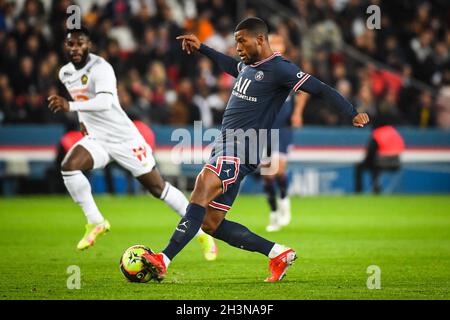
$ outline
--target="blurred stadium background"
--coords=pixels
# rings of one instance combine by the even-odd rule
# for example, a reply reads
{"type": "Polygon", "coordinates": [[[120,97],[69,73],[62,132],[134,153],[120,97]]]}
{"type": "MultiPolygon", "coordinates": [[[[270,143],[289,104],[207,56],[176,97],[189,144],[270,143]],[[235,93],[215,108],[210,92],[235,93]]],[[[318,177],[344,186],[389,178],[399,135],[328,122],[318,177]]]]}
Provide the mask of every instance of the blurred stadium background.
{"type": "MultiPolygon", "coordinates": [[[[102,56],[113,65],[118,79],[118,89],[121,105],[132,120],[141,120],[151,127],[156,138],[155,154],[162,173],[176,185],[185,190],[191,190],[193,180],[201,165],[174,165],[170,160],[170,149],[176,142],[170,140],[173,129],[183,127],[192,130],[193,121],[200,119],[205,127],[218,127],[234,80],[201,55],[189,56],[183,53],[175,37],[186,32],[194,33],[205,43],[222,52],[235,56],[233,32],[235,24],[245,16],[259,16],[267,21],[271,31],[281,34],[287,42],[286,56],[307,72],[336,88],[362,112],[368,112],[373,119],[387,119],[398,128],[406,143],[401,170],[383,174],[381,181],[383,193],[450,193],[450,10],[447,0],[424,1],[302,0],[263,1],[189,0],[78,0],[0,0],[0,192],[1,196],[34,193],[66,193],[59,172],[59,162],[64,152],[63,134],[78,127],[75,113],[53,114],[47,109],[46,97],[54,93],[66,94],[57,77],[58,69],[66,63],[62,51],[68,6],[75,4],[81,7],[84,25],[90,29],[94,46],[93,52],[102,56]],[[366,29],[367,7],[376,3],[381,9],[381,30],[366,29]]],[[[355,130],[330,106],[314,98],[309,100],[304,111],[303,127],[295,130],[293,147],[289,156],[290,193],[300,195],[353,193],[354,164],[362,159],[370,136],[370,128],[355,130]]],[[[95,193],[141,193],[136,181],[129,183],[127,174],[112,165],[108,170],[92,173],[90,177],[95,193]]],[[[243,185],[242,192],[262,192],[262,186],[251,176],[243,185]]],[[[369,180],[366,175],[364,184],[367,192],[369,180]]]]}
{"type": "MultiPolygon", "coordinates": [[[[416,0],[374,1],[352,0],[129,0],[0,0],[0,252],[0,299],[274,299],[449,299],[450,241],[449,197],[450,189],[450,8],[447,0],[423,1],[416,0]],[[174,129],[185,128],[194,133],[194,121],[201,120],[205,129],[218,127],[234,81],[200,54],[188,57],[174,38],[186,32],[195,33],[202,41],[220,51],[234,55],[233,28],[245,16],[259,16],[267,21],[271,31],[281,34],[287,43],[286,56],[304,70],[336,88],[361,111],[368,112],[373,120],[387,121],[397,127],[406,144],[400,170],[383,173],[381,177],[382,192],[391,196],[324,196],[354,193],[355,164],[363,159],[373,128],[355,129],[330,106],[317,99],[309,98],[304,111],[302,127],[295,129],[288,170],[292,198],[293,218],[291,224],[279,232],[268,234],[265,230],[269,209],[262,194],[262,185],[257,176],[247,177],[230,216],[259,234],[297,249],[300,257],[282,284],[275,288],[262,282],[267,272],[267,259],[220,243],[218,261],[204,263],[196,243],[188,245],[173,265],[163,285],[131,286],[118,271],[119,258],[127,246],[143,242],[156,251],[164,247],[178,219],[165,204],[143,195],[139,185],[114,164],[89,174],[96,201],[113,225],[113,231],[82,255],[74,249],[81,235],[84,218],[64,188],[59,167],[65,153],[79,127],[75,113],[49,113],[45,97],[55,93],[68,95],[57,78],[59,68],[66,63],[62,50],[67,17],[66,8],[73,4],[80,5],[84,24],[90,29],[95,53],[102,56],[113,65],[117,77],[120,102],[129,117],[147,124],[152,130],[158,167],[167,179],[185,191],[190,192],[201,164],[175,164],[172,159],[174,129]],[[366,27],[367,7],[373,3],[381,8],[381,29],[372,31],[366,27]],[[382,290],[369,290],[367,267],[375,265],[382,269],[382,290]],[[69,265],[80,266],[82,290],[72,290],[67,286],[69,265]],[[137,196],[111,196],[107,194],[142,194],[137,196]],[[32,266],[22,273],[11,261],[17,266],[32,266]]],[[[370,193],[370,175],[364,175],[364,192],[370,193]]]]}

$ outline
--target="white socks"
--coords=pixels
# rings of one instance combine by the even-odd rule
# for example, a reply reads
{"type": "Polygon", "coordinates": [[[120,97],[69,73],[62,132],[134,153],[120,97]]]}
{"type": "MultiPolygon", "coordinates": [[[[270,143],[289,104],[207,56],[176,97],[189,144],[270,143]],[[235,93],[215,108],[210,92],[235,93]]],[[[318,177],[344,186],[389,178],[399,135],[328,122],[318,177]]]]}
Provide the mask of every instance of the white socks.
{"type": "MultiPolygon", "coordinates": [[[[189,204],[189,202],[183,193],[178,189],[172,186],[169,182],[165,182],[165,186],[160,198],[162,200],[182,218],[186,213],[187,207],[189,204]]],[[[198,236],[204,233],[202,229],[199,229],[198,236]]]]}
{"type": "Polygon", "coordinates": [[[271,250],[268,257],[271,259],[272,259],[279,255],[288,249],[288,248],[282,245],[276,244],[275,244],[271,250]]]}
{"type": "Polygon", "coordinates": [[[171,261],[164,253],[160,253],[163,255],[163,260],[166,267],[167,269],[171,261]]]}
{"type": "Polygon", "coordinates": [[[168,182],[165,182],[165,187],[161,194],[160,199],[166,202],[167,205],[172,209],[182,218],[186,213],[187,206],[189,205],[189,202],[181,191],[174,187],[168,182]]]}
{"type": "Polygon", "coordinates": [[[79,169],[74,171],[61,171],[65,185],[72,198],[76,203],[80,205],[87,219],[89,224],[99,223],[103,221],[104,219],[97,207],[94,200],[91,192],[91,188],[90,184],[88,180],[79,169]]]}

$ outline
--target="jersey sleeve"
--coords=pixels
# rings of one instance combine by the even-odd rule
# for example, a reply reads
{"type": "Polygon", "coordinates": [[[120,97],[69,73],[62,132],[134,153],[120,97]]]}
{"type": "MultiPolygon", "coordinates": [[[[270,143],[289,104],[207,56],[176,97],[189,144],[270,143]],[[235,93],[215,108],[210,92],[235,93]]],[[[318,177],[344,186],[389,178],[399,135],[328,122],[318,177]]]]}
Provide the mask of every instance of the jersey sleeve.
{"type": "Polygon", "coordinates": [[[240,62],[235,59],[213,49],[203,44],[201,44],[199,52],[203,54],[209,58],[215,63],[225,72],[236,78],[240,71],[239,66],[240,62]]]}
{"type": "Polygon", "coordinates": [[[301,71],[299,67],[289,62],[287,62],[280,65],[278,69],[278,81],[285,87],[291,89],[296,92],[301,90],[321,98],[335,107],[342,113],[350,117],[354,118],[358,113],[355,107],[337,91],[321,81],[310,75],[301,71]]]}
{"type": "Polygon", "coordinates": [[[289,62],[285,62],[277,66],[278,72],[278,80],[282,86],[286,88],[291,89],[296,92],[300,89],[305,82],[310,78],[310,75],[301,71],[299,67],[294,64],[289,62]]]}
{"type": "Polygon", "coordinates": [[[95,90],[95,94],[104,93],[108,93],[112,95],[116,92],[117,80],[114,71],[112,67],[109,63],[104,62],[97,65],[91,74],[93,78],[95,90]]]}

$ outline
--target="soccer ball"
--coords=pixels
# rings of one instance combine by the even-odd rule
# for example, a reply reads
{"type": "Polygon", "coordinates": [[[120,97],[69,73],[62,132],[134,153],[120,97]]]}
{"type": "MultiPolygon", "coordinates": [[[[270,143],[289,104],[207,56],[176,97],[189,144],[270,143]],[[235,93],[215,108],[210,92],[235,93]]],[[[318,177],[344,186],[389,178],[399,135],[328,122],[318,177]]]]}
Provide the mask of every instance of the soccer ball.
{"type": "Polygon", "coordinates": [[[143,253],[147,252],[151,254],[153,253],[151,249],[143,245],[135,245],[128,248],[123,254],[120,260],[120,269],[123,275],[131,282],[135,282],[144,283],[150,281],[152,278],[152,273],[148,270],[145,269],[141,257],[143,253]]]}

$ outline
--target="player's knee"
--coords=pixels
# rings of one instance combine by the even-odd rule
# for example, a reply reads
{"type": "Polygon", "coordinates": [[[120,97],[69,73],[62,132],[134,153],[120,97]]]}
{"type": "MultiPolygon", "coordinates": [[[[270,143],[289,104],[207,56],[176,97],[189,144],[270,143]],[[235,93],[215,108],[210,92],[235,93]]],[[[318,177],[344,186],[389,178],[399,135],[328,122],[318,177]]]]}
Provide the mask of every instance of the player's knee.
{"type": "Polygon", "coordinates": [[[201,227],[203,231],[211,235],[213,235],[217,230],[222,222],[225,218],[225,216],[226,212],[225,212],[208,207],[207,211],[205,216],[201,227]]]}
{"type": "Polygon", "coordinates": [[[81,168],[81,163],[75,158],[71,158],[67,159],[64,159],[61,164],[61,170],[64,171],[71,171],[80,170],[81,168]]]}
{"type": "Polygon", "coordinates": [[[216,221],[205,219],[202,225],[201,224],[201,229],[206,233],[210,235],[214,234],[216,231],[219,225],[216,221]]]}
{"type": "Polygon", "coordinates": [[[209,204],[209,202],[215,198],[220,192],[220,188],[211,183],[210,179],[202,172],[198,175],[194,189],[191,195],[191,202],[198,204],[205,207],[209,204]]]}
{"type": "Polygon", "coordinates": [[[275,182],[276,177],[275,175],[272,175],[264,177],[264,186],[269,186],[274,184],[275,182]]]}

